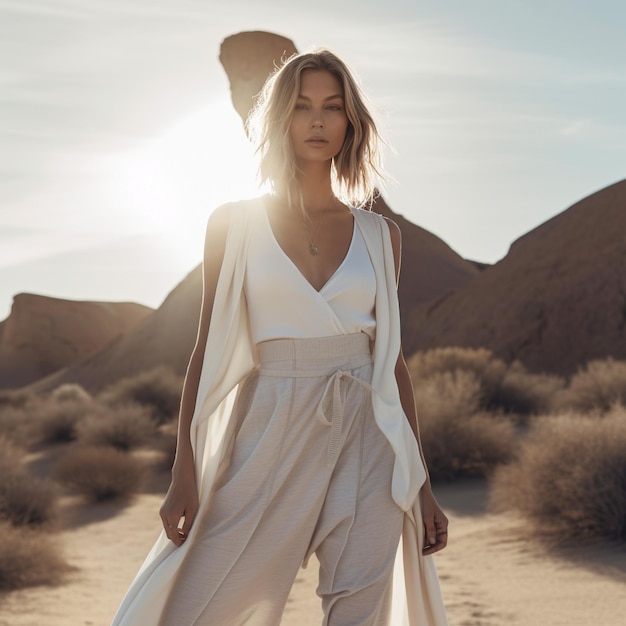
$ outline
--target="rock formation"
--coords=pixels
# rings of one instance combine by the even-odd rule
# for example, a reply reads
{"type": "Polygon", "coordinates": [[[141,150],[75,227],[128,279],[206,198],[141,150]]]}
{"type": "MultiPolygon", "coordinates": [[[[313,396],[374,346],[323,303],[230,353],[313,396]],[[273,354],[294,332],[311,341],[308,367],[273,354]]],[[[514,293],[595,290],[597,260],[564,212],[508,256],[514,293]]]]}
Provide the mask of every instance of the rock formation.
{"type": "Polygon", "coordinates": [[[159,308],[133,330],[115,341],[103,350],[33,385],[34,390],[50,390],[63,383],[75,382],[80,384],[90,391],[98,391],[115,381],[163,365],[171,368],[179,374],[184,374],[195,341],[201,301],[202,287],[201,268],[197,267],[171,292],[159,308]]]}
{"type": "Polygon", "coordinates": [[[151,308],[132,303],[87,302],[67,300],[23,293],[15,296],[9,317],[0,324],[0,388],[11,388],[25,385],[81,360],[102,349],[118,337],[128,332],[153,312],[151,308]]]}
{"type": "Polygon", "coordinates": [[[238,33],[227,38],[221,43],[219,59],[229,79],[233,105],[240,116],[244,124],[253,105],[255,97],[261,90],[266,79],[280,63],[281,59],[285,59],[297,52],[294,44],[290,39],[271,33],[258,31],[238,33]]]}
{"type": "Polygon", "coordinates": [[[533,370],[570,374],[591,359],[609,356],[626,360],[626,181],[621,181],[587,197],[517,240],[503,260],[482,272],[470,283],[432,302],[420,305],[411,318],[408,351],[443,346],[487,347],[506,360],[519,359],[533,370]]]}

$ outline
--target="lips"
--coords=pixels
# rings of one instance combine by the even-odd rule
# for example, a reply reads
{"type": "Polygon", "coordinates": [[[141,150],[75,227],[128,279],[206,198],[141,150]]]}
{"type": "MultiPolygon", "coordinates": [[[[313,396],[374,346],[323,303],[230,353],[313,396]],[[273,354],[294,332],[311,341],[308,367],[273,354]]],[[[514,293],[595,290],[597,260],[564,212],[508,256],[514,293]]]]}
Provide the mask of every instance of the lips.
{"type": "Polygon", "coordinates": [[[328,139],[327,141],[324,137],[318,136],[314,136],[309,138],[306,140],[306,143],[313,143],[317,144],[322,143],[328,143],[328,139]]]}

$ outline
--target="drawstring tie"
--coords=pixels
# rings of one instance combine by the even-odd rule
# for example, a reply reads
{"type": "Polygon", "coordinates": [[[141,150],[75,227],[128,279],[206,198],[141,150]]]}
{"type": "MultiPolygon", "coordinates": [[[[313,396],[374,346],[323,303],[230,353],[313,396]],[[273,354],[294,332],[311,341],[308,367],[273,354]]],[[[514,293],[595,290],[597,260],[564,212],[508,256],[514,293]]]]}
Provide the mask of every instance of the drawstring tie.
{"type": "Polygon", "coordinates": [[[341,444],[343,425],[344,404],[341,392],[341,381],[345,379],[350,379],[355,381],[370,391],[374,391],[373,387],[364,380],[352,374],[348,371],[338,369],[335,373],[330,376],[326,384],[316,410],[315,416],[322,424],[331,428],[329,443],[327,454],[327,468],[332,467],[336,461],[341,449],[341,444]],[[329,421],[324,412],[324,404],[332,386],[331,413],[331,418],[329,421]]]}

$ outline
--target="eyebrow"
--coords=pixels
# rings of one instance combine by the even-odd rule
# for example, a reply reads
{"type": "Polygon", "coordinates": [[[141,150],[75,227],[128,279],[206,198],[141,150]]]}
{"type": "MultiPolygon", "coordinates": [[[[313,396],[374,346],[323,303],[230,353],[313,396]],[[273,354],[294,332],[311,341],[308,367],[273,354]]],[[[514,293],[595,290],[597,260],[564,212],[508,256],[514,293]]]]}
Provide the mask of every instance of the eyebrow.
{"type": "MultiPolygon", "coordinates": [[[[344,99],[343,95],[339,94],[335,94],[324,98],[324,101],[332,100],[335,99],[339,99],[343,100],[344,99]]],[[[302,99],[309,100],[310,102],[311,98],[310,97],[300,94],[299,93],[298,98],[298,99],[302,99]]]]}

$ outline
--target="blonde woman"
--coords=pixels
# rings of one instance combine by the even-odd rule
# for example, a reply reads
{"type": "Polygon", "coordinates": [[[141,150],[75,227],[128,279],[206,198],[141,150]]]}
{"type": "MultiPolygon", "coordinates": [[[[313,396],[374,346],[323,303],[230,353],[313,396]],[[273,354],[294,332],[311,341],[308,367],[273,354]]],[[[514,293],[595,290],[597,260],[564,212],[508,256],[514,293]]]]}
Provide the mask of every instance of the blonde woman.
{"type": "Polygon", "coordinates": [[[177,450],[170,487],[160,512],[164,530],[119,609],[113,624],[152,626],[278,626],[298,568],[314,553],[320,562],[318,590],[327,626],[401,625],[440,626],[446,622],[431,555],[447,545],[447,520],[433,496],[421,450],[411,382],[401,349],[396,284],[400,266],[401,234],[396,224],[367,210],[379,177],[378,132],[354,78],[344,62],[326,49],[291,57],[266,83],[248,128],[258,145],[261,177],[273,190],[266,197],[222,206],[209,218],[204,259],[204,293],[197,340],[187,371],[180,410],[177,450]]]}

